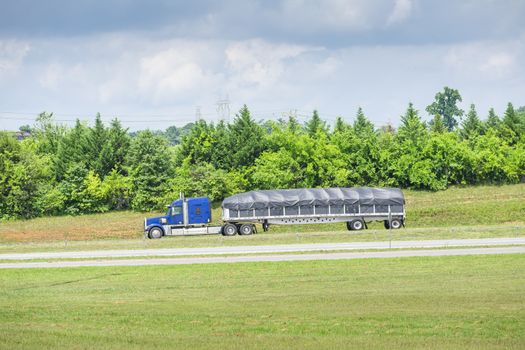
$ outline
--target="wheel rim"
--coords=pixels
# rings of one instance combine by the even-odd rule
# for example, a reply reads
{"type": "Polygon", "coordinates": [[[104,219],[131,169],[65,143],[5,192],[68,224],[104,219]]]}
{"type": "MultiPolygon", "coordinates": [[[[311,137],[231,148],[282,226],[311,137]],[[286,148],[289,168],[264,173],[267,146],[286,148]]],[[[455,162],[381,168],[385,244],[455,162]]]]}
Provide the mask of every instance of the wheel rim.
{"type": "Polygon", "coordinates": [[[353,225],[353,227],[355,230],[359,230],[362,229],[363,225],[361,221],[355,221],[353,225]]]}
{"type": "Polygon", "coordinates": [[[155,229],[151,230],[151,237],[154,238],[160,238],[161,236],[161,231],[158,229],[155,229]]]}
{"type": "Polygon", "coordinates": [[[235,232],[235,230],[233,226],[228,226],[226,229],[226,233],[229,235],[233,235],[235,232]]]}
{"type": "Polygon", "coordinates": [[[393,220],[391,223],[391,227],[395,229],[399,228],[401,225],[399,221],[397,220],[393,220]]]}

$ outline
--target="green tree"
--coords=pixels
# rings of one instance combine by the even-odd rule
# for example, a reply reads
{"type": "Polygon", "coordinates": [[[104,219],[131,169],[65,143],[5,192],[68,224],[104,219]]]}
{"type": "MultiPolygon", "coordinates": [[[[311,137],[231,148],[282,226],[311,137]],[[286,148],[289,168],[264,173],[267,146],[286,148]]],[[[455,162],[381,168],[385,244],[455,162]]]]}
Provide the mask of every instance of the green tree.
{"type": "Polygon", "coordinates": [[[458,102],[462,102],[462,98],[458,90],[452,89],[448,87],[445,87],[443,92],[438,92],[435,96],[435,101],[426,108],[426,110],[430,115],[434,115],[438,114],[441,115],[448,130],[451,131],[458,125],[457,117],[461,118],[465,112],[457,106],[458,102]]]}
{"type": "Polygon", "coordinates": [[[257,158],[265,149],[265,138],[264,132],[260,125],[253,120],[246,105],[244,105],[236,116],[233,123],[229,126],[230,134],[230,141],[232,156],[232,162],[230,165],[229,169],[238,169],[238,168],[252,165],[257,158]]]}
{"type": "MultiPolygon", "coordinates": [[[[101,119],[100,113],[97,113],[94,126],[91,128],[89,128],[86,137],[86,148],[88,160],[88,167],[94,170],[96,174],[103,177],[106,173],[104,167],[105,162],[103,158],[105,152],[100,152],[106,147],[107,137],[107,131],[101,119]]],[[[109,169],[108,172],[112,169],[109,169]]]]}
{"type": "Polygon", "coordinates": [[[36,120],[35,124],[32,129],[32,135],[37,141],[37,149],[39,153],[52,155],[56,154],[61,140],[64,136],[66,132],[66,128],[55,123],[53,117],[53,113],[41,112],[36,120]]]}
{"type": "Polygon", "coordinates": [[[133,187],[132,178],[123,175],[116,170],[118,169],[113,169],[104,179],[102,184],[103,188],[103,192],[106,198],[108,207],[112,210],[117,210],[128,209],[130,206],[132,194],[133,187]]]}
{"type": "Polygon", "coordinates": [[[414,108],[412,103],[410,102],[406,111],[404,115],[401,116],[401,124],[398,130],[398,137],[401,142],[409,141],[416,147],[421,148],[422,143],[424,142],[427,135],[427,131],[425,123],[421,119],[418,114],[418,111],[414,108]]]}
{"type": "Polygon", "coordinates": [[[447,131],[447,127],[445,125],[441,116],[442,115],[436,114],[430,122],[429,127],[430,125],[430,131],[433,133],[444,133],[447,131]]]}
{"type": "Polygon", "coordinates": [[[488,116],[485,123],[485,127],[486,129],[491,128],[495,130],[498,130],[501,122],[500,118],[497,116],[494,110],[494,108],[490,108],[489,111],[488,116]]]}
{"type": "Polygon", "coordinates": [[[510,144],[514,144],[518,141],[521,136],[522,132],[521,127],[522,127],[520,118],[514,109],[513,105],[509,102],[502,121],[501,130],[503,136],[510,144]]]}
{"type": "Polygon", "coordinates": [[[306,123],[305,127],[309,135],[313,137],[319,132],[323,132],[325,133],[327,132],[326,128],[326,124],[319,116],[317,110],[314,110],[312,116],[308,122],[306,123]]]}
{"type": "Polygon", "coordinates": [[[119,173],[123,173],[124,169],[123,164],[124,166],[125,159],[130,146],[130,138],[128,134],[128,129],[124,129],[121,124],[117,119],[114,119],[106,132],[106,140],[103,145],[100,154],[100,176],[103,178],[114,170],[115,170],[119,173]]]}
{"type": "Polygon", "coordinates": [[[345,129],[351,126],[347,124],[341,116],[336,117],[336,121],[334,129],[334,133],[340,132],[344,132],[345,129]]]}
{"type": "Polygon", "coordinates": [[[374,126],[368,119],[365,115],[361,107],[359,107],[356,116],[353,127],[356,133],[361,135],[365,134],[369,134],[374,132],[374,126]]]}
{"type": "Polygon", "coordinates": [[[89,129],[77,119],[74,128],[67,131],[64,137],[59,140],[58,146],[54,160],[54,170],[56,178],[59,182],[62,180],[65,174],[70,167],[75,164],[88,164],[90,153],[88,143],[89,129]]]}
{"type": "Polygon", "coordinates": [[[168,147],[167,141],[163,136],[154,135],[150,130],[140,131],[132,141],[126,160],[127,167],[133,183],[133,198],[131,202],[131,207],[136,210],[145,211],[155,209],[159,209],[164,203],[162,202],[163,198],[168,191],[169,184],[168,180],[173,176],[171,157],[171,153],[168,147]]]}
{"type": "Polygon", "coordinates": [[[463,139],[471,139],[476,137],[483,133],[483,124],[479,118],[476,111],[474,104],[471,104],[469,111],[466,116],[462,123],[462,129],[460,130],[460,134],[463,139]]]}

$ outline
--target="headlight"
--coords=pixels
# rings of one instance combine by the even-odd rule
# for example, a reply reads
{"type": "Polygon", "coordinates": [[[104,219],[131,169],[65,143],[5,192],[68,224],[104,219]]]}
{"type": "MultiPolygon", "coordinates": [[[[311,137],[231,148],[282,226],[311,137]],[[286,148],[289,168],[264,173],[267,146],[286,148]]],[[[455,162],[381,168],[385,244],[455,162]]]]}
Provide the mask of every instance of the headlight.
{"type": "Polygon", "coordinates": [[[160,224],[166,224],[167,223],[167,219],[165,218],[161,218],[160,222],[162,223],[160,224]]]}

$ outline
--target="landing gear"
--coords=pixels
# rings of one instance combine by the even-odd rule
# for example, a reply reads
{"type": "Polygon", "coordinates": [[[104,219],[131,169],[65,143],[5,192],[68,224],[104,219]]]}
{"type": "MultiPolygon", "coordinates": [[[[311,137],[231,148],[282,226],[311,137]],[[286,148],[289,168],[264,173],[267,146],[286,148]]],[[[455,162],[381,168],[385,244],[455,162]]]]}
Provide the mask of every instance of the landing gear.
{"type": "Polygon", "coordinates": [[[262,224],[263,231],[266,232],[269,230],[269,226],[270,226],[268,222],[266,221],[265,220],[262,224]]]}

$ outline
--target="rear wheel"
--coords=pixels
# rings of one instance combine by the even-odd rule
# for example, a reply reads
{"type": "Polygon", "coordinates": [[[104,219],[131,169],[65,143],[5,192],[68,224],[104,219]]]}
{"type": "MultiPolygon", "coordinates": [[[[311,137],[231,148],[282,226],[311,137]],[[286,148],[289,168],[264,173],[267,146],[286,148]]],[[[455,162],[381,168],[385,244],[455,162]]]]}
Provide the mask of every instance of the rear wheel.
{"type": "Polygon", "coordinates": [[[242,235],[251,235],[253,232],[253,225],[251,224],[244,224],[240,226],[239,233],[242,235]]]}
{"type": "Polygon", "coordinates": [[[364,224],[362,220],[359,219],[351,221],[350,225],[352,230],[362,230],[364,228],[364,224]]]}
{"type": "Polygon", "coordinates": [[[390,225],[389,220],[385,220],[384,223],[385,230],[386,229],[390,229],[390,225]]]}
{"type": "Polygon", "coordinates": [[[223,226],[223,235],[228,236],[233,236],[237,234],[237,229],[236,225],[230,223],[223,226]]]}
{"type": "Polygon", "coordinates": [[[160,228],[156,227],[152,228],[149,231],[148,237],[151,239],[160,239],[162,236],[162,231],[160,228]]]}
{"type": "Polygon", "coordinates": [[[400,219],[394,218],[396,219],[391,219],[390,224],[390,228],[393,229],[399,229],[402,225],[402,223],[400,219]]]}

